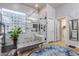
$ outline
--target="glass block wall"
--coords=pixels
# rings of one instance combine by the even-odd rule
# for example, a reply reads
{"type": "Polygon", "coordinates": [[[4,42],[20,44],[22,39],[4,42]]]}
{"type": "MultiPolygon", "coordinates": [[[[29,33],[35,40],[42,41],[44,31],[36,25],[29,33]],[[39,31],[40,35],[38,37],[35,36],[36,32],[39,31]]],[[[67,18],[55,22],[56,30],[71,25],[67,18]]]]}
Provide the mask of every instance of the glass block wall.
{"type": "Polygon", "coordinates": [[[2,21],[5,25],[5,41],[6,45],[10,45],[13,44],[12,42],[12,38],[11,40],[9,35],[8,34],[8,33],[11,29],[12,28],[17,25],[21,27],[22,31],[22,33],[25,33],[26,29],[26,17],[25,13],[22,13],[10,10],[3,8],[1,9],[2,17],[2,21]]]}

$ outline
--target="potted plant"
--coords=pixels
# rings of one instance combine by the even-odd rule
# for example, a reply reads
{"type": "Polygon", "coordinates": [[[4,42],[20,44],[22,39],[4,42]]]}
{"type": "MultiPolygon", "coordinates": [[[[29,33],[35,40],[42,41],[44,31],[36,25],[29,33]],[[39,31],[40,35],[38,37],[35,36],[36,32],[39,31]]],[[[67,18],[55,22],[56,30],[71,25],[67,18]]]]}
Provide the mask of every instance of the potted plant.
{"type": "Polygon", "coordinates": [[[20,27],[18,26],[14,26],[14,28],[12,28],[10,32],[7,33],[9,33],[11,38],[12,38],[14,46],[14,49],[17,49],[17,42],[19,35],[22,31],[20,27]]]}

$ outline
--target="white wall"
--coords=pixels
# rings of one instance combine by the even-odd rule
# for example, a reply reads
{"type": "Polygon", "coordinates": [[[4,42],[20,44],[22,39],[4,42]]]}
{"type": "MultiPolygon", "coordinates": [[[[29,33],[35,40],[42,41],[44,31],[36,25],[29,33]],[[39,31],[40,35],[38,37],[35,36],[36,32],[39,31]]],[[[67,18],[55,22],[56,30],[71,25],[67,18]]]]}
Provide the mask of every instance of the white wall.
{"type": "Polygon", "coordinates": [[[79,13],[79,4],[77,3],[67,3],[57,8],[56,9],[56,17],[62,16],[66,16],[70,17],[71,16],[75,18],[78,18],[79,16],[78,17],[79,13]]]}
{"type": "Polygon", "coordinates": [[[47,23],[48,21],[47,28],[47,36],[48,42],[53,41],[55,41],[55,7],[54,9],[51,5],[47,4],[47,23]]]}
{"type": "MultiPolygon", "coordinates": [[[[57,8],[56,9],[56,16],[57,18],[61,16],[66,16],[67,17],[67,21],[73,19],[74,18],[78,18],[79,20],[79,4],[77,3],[69,3],[65,4],[57,8]]],[[[68,39],[65,40],[67,44],[69,44],[79,47],[79,41],[71,41],[68,39]]],[[[69,38],[68,36],[70,35],[68,35],[66,36],[65,34],[65,36],[69,38]]],[[[67,32],[69,31],[68,29],[67,32]]],[[[67,25],[68,27],[68,24],[67,25]]]]}
{"type": "Polygon", "coordinates": [[[55,20],[55,8],[52,6],[48,4],[47,5],[47,17],[50,19],[55,20]]]}

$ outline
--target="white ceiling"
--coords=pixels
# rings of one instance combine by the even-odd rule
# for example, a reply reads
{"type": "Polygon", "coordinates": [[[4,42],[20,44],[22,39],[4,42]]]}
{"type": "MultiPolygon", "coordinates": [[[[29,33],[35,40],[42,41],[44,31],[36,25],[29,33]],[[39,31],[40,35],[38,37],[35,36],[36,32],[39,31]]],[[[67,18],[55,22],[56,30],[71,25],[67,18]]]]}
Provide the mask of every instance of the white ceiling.
{"type": "Polygon", "coordinates": [[[62,5],[66,4],[64,3],[49,3],[52,7],[56,8],[61,6],[62,5]]]}
{"type": "MultiPolygon", "coordinates": [[[[35,4],[37,4],[37,3],[23,3],[23,5],[27,5],[27,6],[37,9],[35,8],[35,4]]],[[[39,6],[39,9],[43,8],[46,4],[44,3],[38,3],[39,6]]]]}
{"type": "MultiPolygon", "coordinates": [[[[56,8],[64,4],[65,3],[48,3],[50,5],[55,8],[56,8]]],[[[35,4],[37,3],[24,3],[23,4],[33,8],[35,8],[35,4]]],[[[43,8],[47,3],[42,3],[38,3],[39,5],[39,9],[43,8]]]]}

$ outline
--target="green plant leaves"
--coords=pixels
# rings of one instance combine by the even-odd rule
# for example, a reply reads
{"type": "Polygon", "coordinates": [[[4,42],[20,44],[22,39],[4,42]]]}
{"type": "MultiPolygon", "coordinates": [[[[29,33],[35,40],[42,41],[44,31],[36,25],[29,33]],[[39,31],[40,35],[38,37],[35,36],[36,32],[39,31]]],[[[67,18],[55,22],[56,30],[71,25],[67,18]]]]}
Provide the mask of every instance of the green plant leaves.
{"type": "Polygon", "coordinates": [[[11,38],[16,39],[20,36],[19,35],[22,31],[20,27],[18,26],[14,26],[14,28],[12,28],[10,32],[7,33],[9,33],[11,38]]]}

